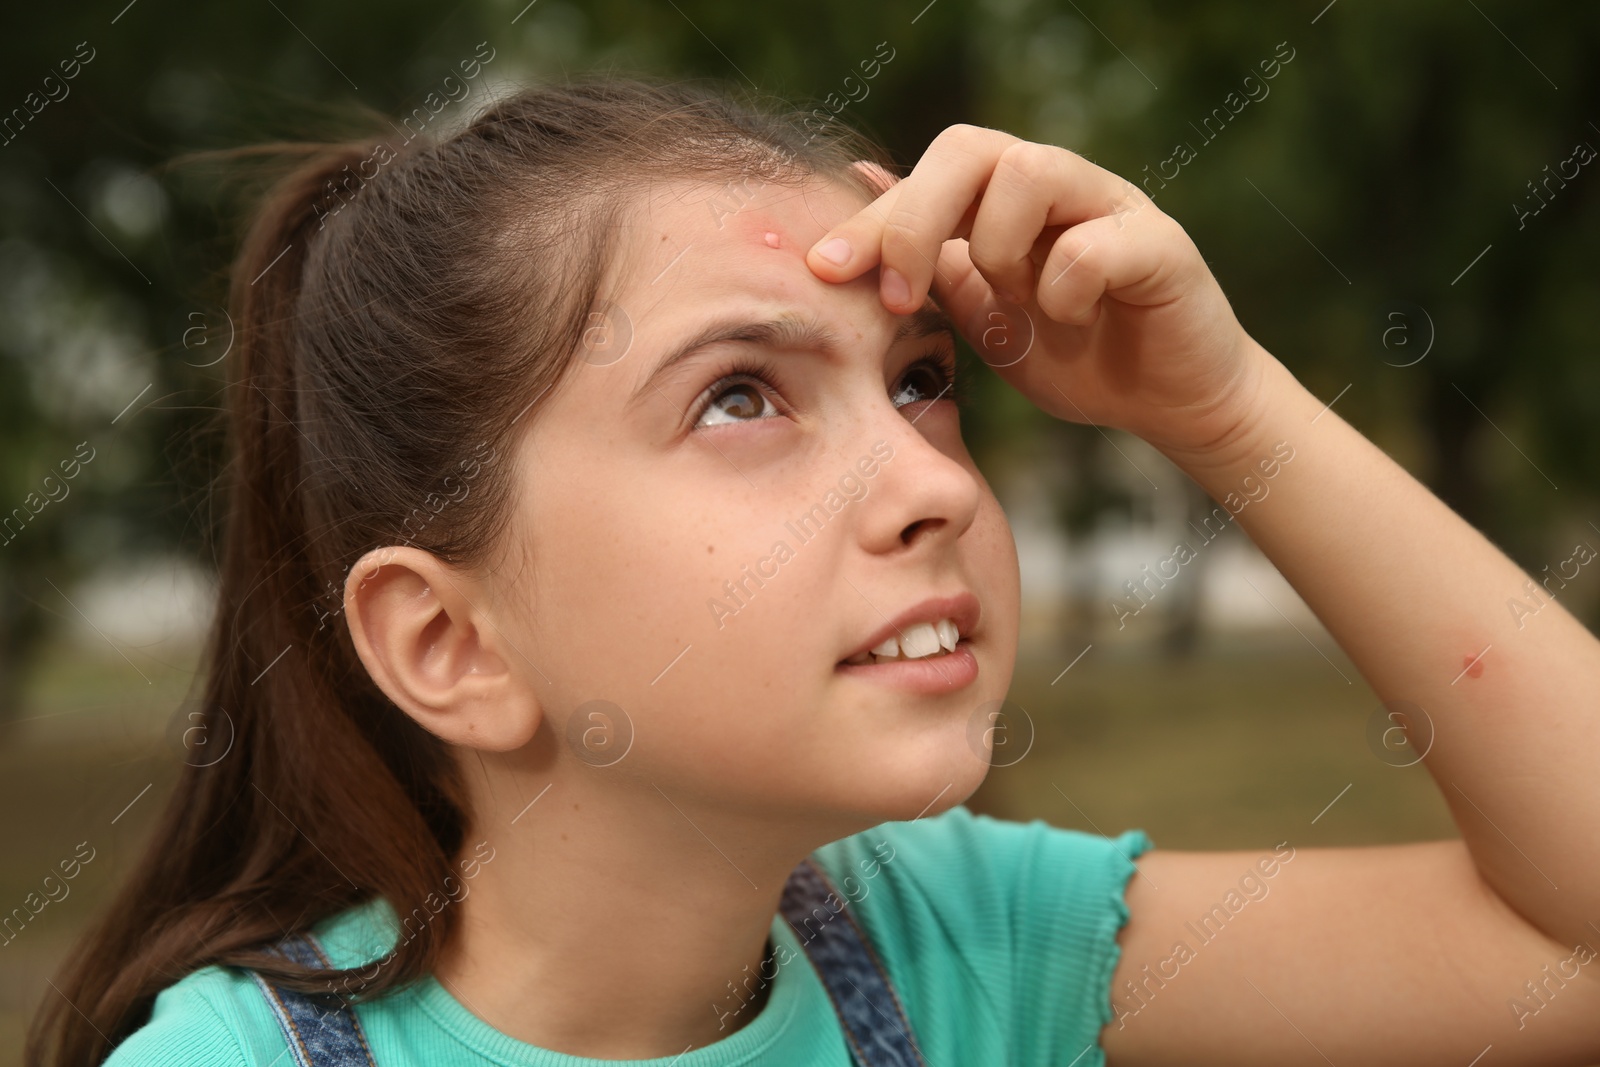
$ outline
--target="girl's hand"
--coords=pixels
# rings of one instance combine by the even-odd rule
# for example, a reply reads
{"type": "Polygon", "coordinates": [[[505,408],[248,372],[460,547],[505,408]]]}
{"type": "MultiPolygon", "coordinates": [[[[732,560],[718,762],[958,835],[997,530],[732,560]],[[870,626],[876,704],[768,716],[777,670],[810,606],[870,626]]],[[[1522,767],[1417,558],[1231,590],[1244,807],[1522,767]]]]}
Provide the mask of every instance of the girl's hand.
{"type": "MultiPolygon", "coordinates": [[[[931,286],[933,295],[985,361],[1040,408],[1062,419],[1125,428],[1168,452],[1204,453],[1221,446],[1247,425],[1266,401],[1263,370],[1272,357],[1245,335],[1218,284],[1185,232],[1136,186],[1062,148],[1025,141],[994,129],[956,124],[937,136],[910,175],[826,235],[808,252],[807,264],[823,280],[843,283],[879,265],[881,298],[890,311],[904,315],[922,306],[931,286]],[[842,264],[824,255],[837,239],[849,245],[842,264]]],[[[870,166],[883,184],[895,179],[870,166]]]]}

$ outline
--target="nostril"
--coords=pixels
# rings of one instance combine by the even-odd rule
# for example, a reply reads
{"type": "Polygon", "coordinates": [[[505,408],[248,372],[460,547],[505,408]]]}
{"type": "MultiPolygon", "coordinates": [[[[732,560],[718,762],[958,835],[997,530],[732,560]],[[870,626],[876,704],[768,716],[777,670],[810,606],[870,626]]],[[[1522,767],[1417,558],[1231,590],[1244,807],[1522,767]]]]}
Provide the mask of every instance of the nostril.
{"type": "Polygon", "coordinates": [[[901,539],[906,545],[910,545],[923,533],[937,528],[945,520],[934,518],[930,518],[916,521],[905,527],[901,534],[901,539]]]}

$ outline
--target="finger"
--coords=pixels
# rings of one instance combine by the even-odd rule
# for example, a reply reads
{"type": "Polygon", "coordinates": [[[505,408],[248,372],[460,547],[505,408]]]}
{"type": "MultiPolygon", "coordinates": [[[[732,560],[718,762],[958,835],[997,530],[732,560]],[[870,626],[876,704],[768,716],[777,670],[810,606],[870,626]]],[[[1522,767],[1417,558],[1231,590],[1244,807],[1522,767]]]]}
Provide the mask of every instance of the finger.
{"type": "MultiPolygon", "coordinates": [[[[871,255],[855,255],[848,238],[840,234],[842,224],[818,241],[808,252],[807,263],[818,277],[834,282],[847,281],[859,276],[879,263],[878,247],[871,248],[871,255]],[[840,245],[839,254],[842,258],[837,261],[831,258],[830,245],[840,245]]],[[[880,220],[891,210],[896,198],[897,183],[902,180],[892,175],[876,164],[858,160],[854,165],[869,174],[872,180],[882,191],[869,208],[862,209],[862,214],[869,214],[880,220]]],[[[970,234],[978,209],[978,202],[972,202],[957,222],[952,237],[965,238],[970,234]]]]}
{"type": "Polygon", "coordinates": [[[880,265],[880,289],[886,306],[893,312],[905,314],[920,307],[929,289],[942,243],[955,235],[986,182],[1001,151],[1019,139],[1002,131],[958,124],[947,129],[935,138],[909,175],[888,192],[824,235],[808,254],[807,260],[819,276],[832,281],[848,280],[880,265]],[[838,261],[820,253],[823,248],[839,254],[838,261]],[[914,201],[908,211],[907,199],[914,201]]]}
{"type": "Polygon", "coordinates": [[[1006,132],[979,127],[961,126],[949,128],[937,137],[902,184],[900,197],[878,218],[880,295],[887,309],[900,314],[921,306],[934,281],[943,244],[957,234],[964,218],[977,219],[976,206],[1001,155],[1011,146],[1022,142],[1006,132]]]}
{"type": "Polygon", "coordinates": [[[989,283],[976,268],[970,258],[968,242],[964,240],[949,240],[942,246],[931,294],[959,331],[970,343],[981,330],[985,313],[998,305],[998,298],[989,283]]]}
{"type": "MultiPolygon", "coordinates": [[[[1017,169],[1021,184],[1045,184],[1052,190],[1053,217],[1076,222],[1100,215],[1114,207],[1114,195],[1127,185],[1121,178],[1061,149],[1024,142],[1003,132],[976,127],[954,127],[939,136],[900,187],[900,193],[884,220],[881,240],[880,289],[886,306],[899,313],[919,305],[933,279],[939,247],[955,233],[956,221],[977,205],[973,230],[984,213],[978,198],[988,201],[990,185],[1006,158],[1005,170],[1017,169]],[[1039,161],[1052,159],[1073,164],[1054,173],[1040,167],[1039,161]]],[[[1033,216],[1036,234],[1046,224],[1042,213],[1033,216]]]]}
{"type": "Polygon", "coordinates": [[[1000,156],[977,211],[970,239],[970,258],[1002,298],[1023,301],[1036,285],[1034,249],[1043,230],[1050,227],[1067,227],[1114,213],[1125,224],[1146,210],[1154,210],[1152,202],[1131,183],[1064,148],[1024,141],[1007,148],[1000,156]]]}
{"type": "Polygon", "coordinates": [[[1039,361],[1026,359],[1036,342],[1040,317],[1029,312],[1027,308],[1002,301],[971,261],[967,241],[951,240],[944,245],[933,291],[935,298],[982,361],[1027,395],[1031,376],[1045,372],[1039,361]]]}
{"type": "Polygon", "coordinates": [[[1173,255],[1172,240],[1162,237],[1159,221],[1125,225],[1120,217],[1108,214],[1069,228],[1055,241],[1041,268],[1033,296],[1042,312],[1052,320],[1086,327],[1098,318],[1104,295],[1138,305],[1158,304],[1176,291],[1171,271],[1162,271],[1173,255]]]}
{"type": "Polygon", "coordinates": [[[818,277],[831,282],[842,282],[854,279],[877,265],[879,244],[871,221],[884,217],[899,195],[900,183],[896,183],[847,220],[824,234],[806,253],[806,263],[818,277]]]}

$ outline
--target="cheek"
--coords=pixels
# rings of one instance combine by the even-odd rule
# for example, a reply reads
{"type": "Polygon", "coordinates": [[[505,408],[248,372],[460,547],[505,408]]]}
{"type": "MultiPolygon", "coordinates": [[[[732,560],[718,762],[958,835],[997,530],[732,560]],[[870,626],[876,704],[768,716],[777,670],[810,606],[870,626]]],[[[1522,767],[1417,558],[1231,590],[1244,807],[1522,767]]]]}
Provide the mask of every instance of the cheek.
{"type": "Polygon", "coordinates": [[[684,496],[663,492],[660,483],[630,484],[598,469],[589,472],[596,480],[577,478],[543,486],[540,506],[529,524],[525,542],[532,566],[522,594],[530,600],[539,643],[551,650],[561,672],[580,685],[623,685],[654,663],[657,671],[699,636],[695,609],[716,556],[706,552],[707,534],[716,539],[713,524],[685,512],[684,496]]]}
{"type": "Polygon", "coordinates": [[[991,650],[1005,653],[1009,661],[1014,658],[1020,628],[1020,572],[1015,540],[1008,520],[998,502],[986,487],[983,500],[969,534],[973,542],[970,566],[976,582],[981,586],[979,594],[984,600],[984,615],[991,642],[991,650]]]}
{"type": "Polygon", "coordinates": [[[605,698],[636,714],[634,705],[647,705],[662,714],[686,702],[700,709],[696,722],[708,721],[714,705],[772,699],[827,647],[829,613],[820,606],[826,575],[818,569],[827,550],[804,544],[785,526],[792,512],[803,511],[780,482],[755,489],[710,478],[695,463],[631,465],[622,456],[594,454],[590,459],[576,454],[559,464],[546,454],[538,499],[522,529],[529,566],[518,593],[531,608],[531,640],[541,651],[540,668],[569,702],[605,698]]]}

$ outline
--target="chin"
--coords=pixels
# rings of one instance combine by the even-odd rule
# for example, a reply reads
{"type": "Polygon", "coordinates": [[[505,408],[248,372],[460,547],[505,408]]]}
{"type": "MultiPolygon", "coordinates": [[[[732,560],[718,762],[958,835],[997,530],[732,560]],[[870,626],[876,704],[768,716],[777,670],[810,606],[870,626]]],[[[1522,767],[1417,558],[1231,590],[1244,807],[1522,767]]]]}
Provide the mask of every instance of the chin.
{"type": "Polygon", "coordinates": [[[936,816],[962,803],[976,791],[988,774],[989,763],[972,752],[964,735],[944,743],[938,751],[923,749],[910,753],[902,752],[880,760],[877,773],[851,798],[860,806],[857,814],[864,828],[886,821],[903,821],[936,816]]]}

